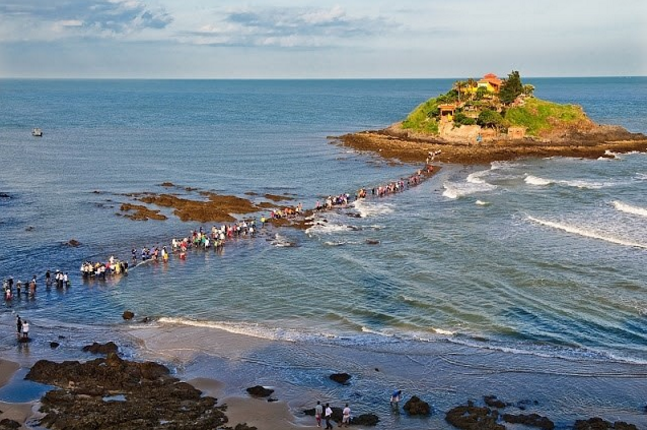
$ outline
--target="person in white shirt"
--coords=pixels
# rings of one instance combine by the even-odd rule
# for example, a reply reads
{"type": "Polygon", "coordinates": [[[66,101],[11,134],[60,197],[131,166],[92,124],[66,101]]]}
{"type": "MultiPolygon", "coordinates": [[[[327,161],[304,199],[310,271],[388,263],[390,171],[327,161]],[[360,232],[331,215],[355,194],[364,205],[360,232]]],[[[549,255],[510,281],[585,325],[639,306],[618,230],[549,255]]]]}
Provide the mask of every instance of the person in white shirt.
{"type": "Polygon", "coordinates": [[[326,422],[326,426],[325,429],[330,430],[334,429],[333,428],[331,424],[331,420],[333,411],[332,410],[329,404],[330,403],[326,403],[325,411],[324,413],[324,417],[326,422]]]}
{"type": "Polygon", "coordinates": [[[345,424],[347,428],[349,426],[350,422],[351,409],[349,407],[348,403],[346,403],[345,407],[343,410],[343,415],[342,422],[340,426],[340,427],[345,424]]]}

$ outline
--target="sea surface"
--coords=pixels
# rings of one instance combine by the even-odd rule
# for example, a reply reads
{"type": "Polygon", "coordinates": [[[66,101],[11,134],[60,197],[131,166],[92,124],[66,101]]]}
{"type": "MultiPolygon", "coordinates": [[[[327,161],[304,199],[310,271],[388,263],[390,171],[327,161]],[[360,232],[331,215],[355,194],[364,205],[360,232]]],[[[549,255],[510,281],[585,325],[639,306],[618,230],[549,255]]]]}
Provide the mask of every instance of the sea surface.
{"type": "MultiPolygon", "coordinates": [[[[263,201],[263,194],[288,195],[308,208],[329,195],[380,185],[409,175],[422,166],[390,162],[336,145],[330,137],[361,130],[382,128],[401,119],[418,104],[449,89],[453,80],[410,80],[0,80],[0,278],[28,281],[35,274],[40,282],[36,296],[2,303],[0,355],[17,360],[74,357],[79,347],[95,340],[119,340],[128,356],[165,360],[183,377],[206,376],[226,381],[230,395],[242,395],[244,387],[262,383],[276,387],[278,398],[288,401],[295,415],[318,399],[338,404],[349,402],[357,413],[373,411],[382,417],[378,428],[446,428],[443,412],[467,400],[493,393],[508,402],[549,416],[565,429],[577,418],[623,419],[647,429],[643,408],[647,395],[647,154],[616,154],[597,160],[566,158],[529,159],[474,166],[445,165],[434,178],[403,193],[368,200],[319,216],[327,221],[306,231],[265,227],[257,235],[228,242],[223,253],[190,251],[185,261],[173,255],[167,264],[150,263],[132,267],[127,276],[84,282],[78,271],[83,260],[107,260],[111,254],[129,260],[131,248],[168,244],[202,225],[181,222],[167,210],[169,221],[133,221],[116,214],[132,192],[173,192],[198,199],[205,190],[263,201]],[[394,387],[432,402],[436,413],[422,422],[390,413],[387,399],[394,387]],[[28,347],[17,347],[13,335],[15,314],[31,321],[34,340],[28,347]],[[45,289],[44,271],[68,271],[73,285],[67,290],[45,289]],[[326,375],[343,371],[353,374],[350,386],[336,386],[326,375]],[[125,323],[120,315],[127,309],[153,322],[125,323]],[[44,137],[31,137],[34,126],[43,129],[44,137]],[[71,238],[82,243],[78,248],[65,245],[71,238]],[[160,186],[165,181],[180,186],[169,190],[160,186]],[[48,347],[54,339],[62,345],[55,351],[48,347]]],[[[647,133],[647,77],[609,78],[525,79],[537,87],[536,96],[557,102],[581,104],[595,122],[621,125],[634,132],[647,133]]]]}

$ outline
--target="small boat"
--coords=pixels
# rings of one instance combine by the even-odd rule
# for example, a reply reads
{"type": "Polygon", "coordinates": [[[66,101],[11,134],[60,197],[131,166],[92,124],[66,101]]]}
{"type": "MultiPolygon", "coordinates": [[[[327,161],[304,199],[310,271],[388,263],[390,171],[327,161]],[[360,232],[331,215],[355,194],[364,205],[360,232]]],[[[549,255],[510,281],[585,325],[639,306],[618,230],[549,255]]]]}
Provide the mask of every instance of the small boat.
{"type": "Polygon", "coordinates": [[[32,136],[38,137],[42,137],[43,135],[43,133],[41,129],[39,128],[34,128],[32,131],[32,136]]]}

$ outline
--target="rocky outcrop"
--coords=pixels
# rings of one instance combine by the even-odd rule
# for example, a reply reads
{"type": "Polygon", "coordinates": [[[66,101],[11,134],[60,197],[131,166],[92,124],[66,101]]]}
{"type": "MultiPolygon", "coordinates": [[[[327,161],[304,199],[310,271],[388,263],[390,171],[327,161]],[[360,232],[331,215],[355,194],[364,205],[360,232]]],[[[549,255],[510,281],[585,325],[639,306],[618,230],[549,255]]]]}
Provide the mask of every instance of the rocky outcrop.
{"type": "Polygon", "coordinates": [[[412,396],[405,404],[402,408],[410,415],[430,415],[431,411],[430,405],[416,396],[412,396]]]}
{"type": "Polygon", "coordinates": [[[273,389],[269,389],[259,385],[245,389],[251,395],[255,397],[269,397],[274,391],[273,389]]]}
{"type": "Polygon", "coordinates": [[[553,430],[555,426],[553,422],[546,417],[541,416],[537,414],[527,414],[529,415],[522,414],[518,415],[504,414],[502,417],[505,422],[513,424],[522,424],[526,426],[533,427],[537,427],[546,430],[553,430]]]}
{"type": "Polygon", "coordinates": [[[19,429],[21,428],[21,424],[13,420],[7,419],[2,419],[0,422],[0,430],[12,430],[19,429]]]}
{"type": "Polygon", "coordinates": [[[609,429],[618,430],[638,430],[638,427],[634,425],[619,421],[614,423],[613,424],[600,418],[596,417],[588,420],[580,420],[576,421],[574,426],[574,430],[605,430],[609,429]]]}
{"type": "Polygon", "coordinates": [[[38,361],[26,375],[25,379],[56,386],[55,390],[49,391],[41,400],[41,412],[45,414],[38,424],[51,429],[79,430],[94,429],[121,429],[125,430],[154,429],[208,429],[219,428],[228,421],[221,407],[216,406],[216,399],[205,395],[190,385],[170,376],[169,368],[153,362],[127,362],[111,352],[106,359],[101,358],[83,363],[72,361],[57,363],[45,360],[38,361]]]}
{"type": "Polygon", "coordinates": [[[497,423],[498,417],[498,412],[494,411],[487,407],[478,407],[473,405],[471,401],[466,405],[456,407],[447,412],[445,419],[448,423],[460,429],[469,430],[505,430],[505,426],[497,423]]]}
{"type": "Polygon", "coordinates": [[[100,344],[95,341],[92,345],[88,345],[84,346],[82,350],[85,352],[89,352],[93,354],[103,354],[118,353],[118,347],[115,343],[111,342],[107,342],[106,344],[100,344]]]}
{"type": "Polygon", "coordinates": [[[329,378],[334,381],[343,385],[347,384],[351,377],[352,376],[346,373],[334,373],[336,374],[331,374],[329,378]]]}

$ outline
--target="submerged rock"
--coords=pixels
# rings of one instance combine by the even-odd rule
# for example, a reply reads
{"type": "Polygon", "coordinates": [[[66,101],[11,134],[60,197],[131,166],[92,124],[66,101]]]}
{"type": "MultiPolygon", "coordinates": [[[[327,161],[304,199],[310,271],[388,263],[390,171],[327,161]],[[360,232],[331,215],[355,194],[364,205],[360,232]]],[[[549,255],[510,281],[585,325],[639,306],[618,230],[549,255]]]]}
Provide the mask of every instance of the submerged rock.
{"type": "Polygon", "coordinates": [[[50,342],[50,348],[55,349],[59,347],[61,345],[57,342],[50,342]]]}
{"type": "Polygon", "coordinates": [[[497,408],[505,408],[506,404],[500,400],[498,400],[496,396],[492,395],[488,396],[484,396],[484,401],[487,406],[497,408]]]}
{"type": "Polygon", "coordinates": [[[336,373],[330,375],[329,378],[334,381],[341,384],[346,385],[349,380],[352,376],[350,374],[344,373],[336,373]]]}
{"type": "Polygon", "coordinates": [[[587,420],[577,420],[574,426],[574,430],[604,430],[608,429],[619,430],[638,430],[638,427],[633,424],[629,424],[625,422],[620,421],[613,423],[606,421],[598,417],[587,420]]]}
{"type": "Polygon", "coordinates": [[[532,427],[536,427],[547,430],[553,430],[555,426],[553,422],[546,417],[541,416],[533,413],[528,415],[522,414],[518,415],[504,414],[502,417],[504,421],[513,424],[521,424],[532,427]]]}
{"type": "Polygon", "coordinates": [[[72,247],[77,247],[81,245],[81,243],[75,239],[71,239],[65,244],[72,247]]]}

